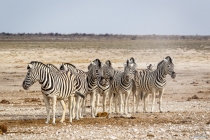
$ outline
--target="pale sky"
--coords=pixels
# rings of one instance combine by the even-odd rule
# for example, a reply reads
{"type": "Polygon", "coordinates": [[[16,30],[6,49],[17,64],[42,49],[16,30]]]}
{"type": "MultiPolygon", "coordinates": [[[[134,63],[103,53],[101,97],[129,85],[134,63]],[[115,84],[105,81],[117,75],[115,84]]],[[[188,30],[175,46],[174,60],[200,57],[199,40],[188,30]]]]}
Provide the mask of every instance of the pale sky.
{"type": "Polygon", "coordinates": [[[107,33],[112,34],[121,34],[144,35],[154,34],[159,35],[210,35],[210,0],[32,0],[0,0],[0,32],[17,33],[60,33],[64,34],[79,33],[86,33],[103,34],[107,33]]]}

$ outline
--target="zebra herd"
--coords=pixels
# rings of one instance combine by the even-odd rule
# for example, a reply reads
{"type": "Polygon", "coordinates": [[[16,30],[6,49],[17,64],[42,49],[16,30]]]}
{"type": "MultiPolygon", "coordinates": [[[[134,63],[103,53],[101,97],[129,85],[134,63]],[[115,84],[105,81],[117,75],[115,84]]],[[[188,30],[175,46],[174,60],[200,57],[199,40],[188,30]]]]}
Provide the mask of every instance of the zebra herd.
{"type": "Polygon", "coordinates": [[[147,69],[138,71],[137,69],[137,65],[134,58],[132,56],[124,65],[124,71],[115,70],[110,60],[107,60],[104,64],[98,59],[96,59],[89,64],[87,73],[78,69],[73,65],[69,63],[63,63],[59,69],[55,66],[51,64],[43,64],[42,62],[34,61],[30,62],[27,67],[28,71],[22,85],[25,90],[26,90],[36,82],[38,81],[41,86],[41,90],[45,104],[47,113],[47,119],[45,123],[49,123],[50,119],[50,98],[52,101],[52,106],[53,118],[52,123],[55,124],[55,119],[56,103],[58,99],[63,109],[62,116],[60,121],[61,123],[65,120],[66,106],[64,99],[68,98],[69,118],[69,122],[72,122],[72,119],[79,119],[86,115],[86,109],[87,95],[90,95],[91,112],[91,116],[95,118],[98,109],[100,96],[103,96],[103,111],[106,112],[106,98],[109,97],[109,114],[114,112],[122,114],[127,114],[130,112],[129,107],[129,96],[133,94],[133,112],[139,112],[138,109],[140,99],[143,99],[144,104],[143,111],[147,113],[148,95],[152,93],[152,105],[151,112],[153,112],[154,108],[153,106],[155,101],[155,93],[159,92],[159,109],[162,113],[162,97],[166,83],[166,75],[169,74],[173,78],[177,77],[174,71],[174,65],[170,56],[168,56],[158,63],[156,70],[152,70],[152,65],[149,65],[147,69]],[[112,110],[112,103],[114,104],[116,110],[112,110]]]}

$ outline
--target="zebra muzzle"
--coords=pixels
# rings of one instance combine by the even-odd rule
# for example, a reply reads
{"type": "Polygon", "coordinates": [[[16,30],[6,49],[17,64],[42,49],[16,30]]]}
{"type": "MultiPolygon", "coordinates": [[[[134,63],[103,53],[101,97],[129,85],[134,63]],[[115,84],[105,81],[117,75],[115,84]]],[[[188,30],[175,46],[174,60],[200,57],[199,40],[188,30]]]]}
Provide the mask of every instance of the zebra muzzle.
{"type": "Polygon", "coordinates": [[[29,85],[28,87],[25,81],[23,81],[22,85],[23,89],[27,90],[29,87],[29,85]]]}
{"type": "Polygon", "coordinates": [[[174,72],[172,72],[171,77],[172,78],[174,79],[176,77],[176,73],[174,72]]]}

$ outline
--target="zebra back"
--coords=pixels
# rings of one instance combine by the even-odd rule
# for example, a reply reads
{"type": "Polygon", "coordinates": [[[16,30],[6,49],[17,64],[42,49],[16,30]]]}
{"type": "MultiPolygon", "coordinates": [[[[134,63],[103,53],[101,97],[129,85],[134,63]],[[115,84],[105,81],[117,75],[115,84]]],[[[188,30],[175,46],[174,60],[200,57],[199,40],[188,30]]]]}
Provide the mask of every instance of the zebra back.
{"type": "Polygon", "coordinates": [[[64,63],[60,66],[60,70],[64,70],[67,71],[68,70],[73,73],[77,73],[82,74],[86,79],[87,75],[86,72],[85,72],[82,70],[75,68],[77,67],[72,64],[68,63],[64,63]]]}

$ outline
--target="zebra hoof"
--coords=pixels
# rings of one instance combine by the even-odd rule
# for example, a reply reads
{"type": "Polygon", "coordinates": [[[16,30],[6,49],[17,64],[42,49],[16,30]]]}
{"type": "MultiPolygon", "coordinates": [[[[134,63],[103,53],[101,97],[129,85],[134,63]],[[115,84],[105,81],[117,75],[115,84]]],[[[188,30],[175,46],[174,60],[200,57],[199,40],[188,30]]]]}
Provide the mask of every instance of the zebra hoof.
{"type": "Polygon", "coordinates": [[[163,111],[160,111],[160,113],[163,113],[163,111]]]}

